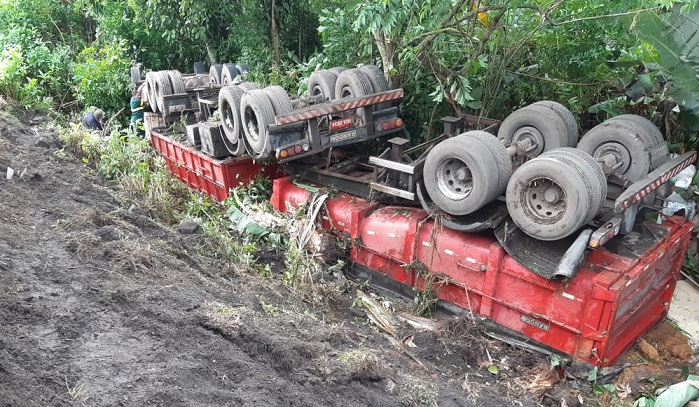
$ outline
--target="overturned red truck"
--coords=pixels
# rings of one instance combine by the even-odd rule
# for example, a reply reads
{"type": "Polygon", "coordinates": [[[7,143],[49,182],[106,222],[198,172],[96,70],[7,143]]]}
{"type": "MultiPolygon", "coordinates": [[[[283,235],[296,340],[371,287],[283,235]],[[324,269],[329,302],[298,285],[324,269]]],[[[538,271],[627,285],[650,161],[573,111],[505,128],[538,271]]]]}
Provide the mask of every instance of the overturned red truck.
{"type": "Polygon", "coordinates": [[[666,316],[689,239],[690,226],[684,216],[666,216],[659,212],[671,190],[670,178],[696,160],[696,151],[672,158],[657,126],[638,115],[621,115],[594,127],[580,139],[574,116],[564,106],[547,100],[516,110],[502,122],[477,117],[445,118],[443,135],[415,147],[399,136],[404,126],[397,107],[404,91],[390,88],[380,69],[370,66],[352,69],[337,68],[314,72],[309,80],[309,93],[304,97],[291,97],[278,85],[262,89],[251,83],[195,88],[180,95],[160,96],[183,101],[174,113],[198,111],[200,121],[217,108],[221,121],[188,125],[189,145],[173,140],[165,127],[151,130],[153,145],[176,177],[222,201],[232,188],[261,169],[260,162],[269,161],[289,175],[275,179],[272,203],[278,211],[295,210],[309,201],[310,193],[289,180],[294,177],[342,191],[328,200],[323,226],[336,235],[350,238],[351,273],[406,294],[430,286],[444,305],[456,312],[468,311],[495,323],[506,337],[547,352],[563,353],[601,366],[612,365],[632,344],[666,316]],[[386,150],[370,157],[344,152],[342,147],[391,135],[386,150]],[[196,151],[196,139],[200,140],[202,151],[196,151]]]}

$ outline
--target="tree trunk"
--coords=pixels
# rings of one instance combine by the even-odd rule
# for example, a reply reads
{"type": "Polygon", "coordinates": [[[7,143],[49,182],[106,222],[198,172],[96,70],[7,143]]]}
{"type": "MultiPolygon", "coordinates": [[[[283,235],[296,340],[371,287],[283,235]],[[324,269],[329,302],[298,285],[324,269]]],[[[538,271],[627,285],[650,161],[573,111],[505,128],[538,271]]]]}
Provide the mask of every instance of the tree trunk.
{"type": "Polygon", "coordinates": [[[384,73],[388,79],[390,88],[393,89],[399,88],[401,86],[399,76],[391,72],[398,72],[399,63],[398,56],[396,52],[396,44],[382,32],[377,30],[373,32],[373,33],[378,50],[381,57],[383,69],[384,73]]]}
{"type": "Polygon", "coordinates": [[[270,19],[270,31],[272,54],[272,64],[274,67],[278,67],[280,63],[280,43],[279,32],[276,19],[275,6],[275,0],[272,0],[271,4],[270,19]]]}
{"type": "Polygon", "coordinates": [[[208,38],[204,40],[204,43],[208,58],[209,58],[210,65],[214,65],[217,63],[216,60],[214,53],[209,43],[208,38]]]}

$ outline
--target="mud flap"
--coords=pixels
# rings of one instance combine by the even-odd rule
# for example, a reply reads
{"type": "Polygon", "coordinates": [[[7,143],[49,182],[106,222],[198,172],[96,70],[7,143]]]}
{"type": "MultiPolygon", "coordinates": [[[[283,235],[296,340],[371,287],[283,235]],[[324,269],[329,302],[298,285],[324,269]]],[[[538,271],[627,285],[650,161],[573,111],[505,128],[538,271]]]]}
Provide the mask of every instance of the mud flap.
{"type": "Polygon", "coordinates": [[[540,241],[529,236],[520,230],[512,221],[508,219],[500,226],[495,231],[495,235],[501,245],[508,254],[530,270],[536,274],[548,279],[559,278],[573,278],[573,273],[563,275],[559,274],[559,264],[570,247],[573,246],[578,235],[574,234],[563,239],[552,241],[540,241]]]}
{"type": "Polygon", "coordinates": [[[442,225],[450,229],[465,232],[477,232],[495,228],[502,223],[504,219],[508,217],[508,211],[504,201],[496,200],[486,205],[482,208],[468,215],[460,216],[454,216],[446,214],[438,210],[429,198],[427,194],[423,192],[421,183],[417,183],[416,188],[417,196],[423,209],[431,216],[438,217],[442,225]]]}

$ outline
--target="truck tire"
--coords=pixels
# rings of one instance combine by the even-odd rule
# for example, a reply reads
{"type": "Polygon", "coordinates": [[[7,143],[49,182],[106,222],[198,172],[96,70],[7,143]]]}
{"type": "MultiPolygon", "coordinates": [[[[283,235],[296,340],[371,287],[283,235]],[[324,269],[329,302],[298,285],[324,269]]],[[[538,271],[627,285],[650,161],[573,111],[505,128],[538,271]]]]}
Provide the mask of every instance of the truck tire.
{"type": "Polygon", "coordinates": [[[158,83],[160,86],[162,96],[170,95],[174,94],[172,83],[170,79],[169,71],[159,71],[159,79],[158,83]]]}
{"type": "Polygon", "coordinates": [[[237,63],[235,65],[240,75],[246,75],[249,71],[250,73],[250,69],[248,65],[243,63],[237,63]]]}
{"type": "Polygon", "coordinates": [[[141,75],[139,66],[135,66],[130,68],[130,77],[133,89],[135,89],[138,87],[138,83],[141,79],[141,75]]]}
{"type": "Polygon", "coordinates": [[[651,159],[649,170],[652,171],[668,161],[670,157],[669,149],[659,130],[649,121],[641,116],[631,115],[621,115],[606,121],[610,122],[622,123],[628,127],[634,129],[644,142],[649,151],[651,159]],[[643,119],[638,120],[634,118],[643,119]]]}
{"type": "Polygon", "coordinates": [[[644,139],[632,128],[625,122],[617,120],[605,122],[594,127],[583,136],[577,147],[591,156],[595,159],[599,159],[610,153],[623,164],[613,172],[624,176],[632,183],[639,180],[649,173],[651,161],[649,149],[644,139]]]}
{"type": "Polygon", "coordinates": [[[188,77],[184,77],[183,80],[185,90],[193,89],[197,88],[201,86],[201,79],[197,76],[190,76],[188,77]]]}
{"type": "Polygon", "coordinates": [[[342,67],[334,67],[327,70],[333,73],[337,76],[338,76],[348,68],[342,67]]]}
{"type": "Polygon", "coordinates": [[[148,94],[147,98],[149,102],[151,108],[155,113],[159,112],[157,104],[156,80],[157,74],[156,72],[148,72],[146,75],[146,89],[148,94]]]}
{"type": "Polygon", "coordinates": [[[199,74],[205,74],[207,73],[204,62],[200,61],[196,61],[198,62],[194,62],[193,67],[193,73],[198,75],[199,74]]]}
{"type": "Polygon", "coordinates": [[[222,126],[224,130],[224,144],[231,154],[235,156],[239,156],[243,154],[245,150],[244,144],[241,138],[241,126],[240,109],[241,101],[244,91],[235,85],[230,85],[222,88],[219,93],[219,103],[218,103],[221,119],[222,126]]]}
{"type": "Polygon", "coordinates": [[[257,83],[251,82],[245,82],[238,85],[238,86],[245,91],[248,91],[257,89],[261,89],[259,85],[257,83]]]}
{"type": "Polygon", "coordinates": [[[592,183],[592,187],[589,192],[593,199],[599,205],[591,207],[590,219],[595,216],[601,211],[606,198],[608,189],[607,180],[602,168],[593,157],[579,149],[566,147],[552,150],[541,155],[543,157],[563,157],[576,162],[578,166],[582,168],[591,169],[591,171],[587,174],[591,176],[592,183]],[[580,159],[586,162],[580,164],[580,159]]]}
{"type": "Polygon", "coordinates": [[[222,78],[223,65],[221,64],[216,64],[211,66],[209,70],[210,82],[213,84],[221,84],[222,78]]]}
{"type": "Polygon", "coordinates": [[[221,84],[226,85],[232,84],[239,74],[238,70],[235,64],[227,63],[228,64],[223,64],[221,74],[221,84]]]}
{"type": "Polygon", "coordinates": [[[343,71],[338,77],[335,86],[335,98],[338,99],[362,97],[373,93],[372,85],[367,76],[357,68],[343,71]]]}
{"type": "Polygon", "coordinates": [[[168,114],[169,112],[165,111],[164,100],[164,96],[173,94],[173,90],[168,73],[165,71],[159,71],[157,74],[155,83],[156,85],[156,101],[158,105],[159,110],[161,113],[168,114]]]}
{"type": "Polygon", "coordinates": [[[658,144],[665,143],[664,138],[660,130],[653,122],[646,118],[638,115],[632,114],[621,114],[623,115],[616,116],[609,119],[606,121],[612,121],[623,120],[635,123],[645,129],[646,133],[650,135],[658,144]]]}
{"type": "Polygon", "coordinates": [[[545,106],[539,105],[530,105],[526,107],[521,108],[511,114],[502,122],[498,132],[498,138],[508,142],[516,142],[525,139],[529,139],[538,146],[528,154],[531,158],[539,155],[543,152],[557,148],[568,146],[569,143],[568,134],[564,123],[557,113],[545,106]]]}
{"type": "Polygon", "coordinates": [[[337,75],[329,70],[320,70],[312,72],[308,80],[308,90],[307,92],[309,97],[318,96],[322,96],[327,101],[331,101],[335,99],[335,87],[337,79],[337,75]]]}
{"type": "Polygon", "coordinates": [[[492,134],[481,130],[473,130],[461,134],[461,136],[469,137],[480,141],[489,151],[493,157],[497,171],[497,185],[493,198],[496,198],[504,193],[512,173],[512,162],[503,143],[492,134]]]}
{"type": "Polygon", "coordinates": [[[268,125],[274,123],[274,108],[266,93],[260,89],[255,89],[245,92],[241,99],[241,121],[246,142],[246,146],[250,149],[249,154],[257,159],[263,159],[268,157],[270,152],[268,136],[268,125]]]}
{"type": "Polygon", "coordinates": [[[365,65],[357,68],[367,76],[372,85],[373,93],[378,93],[390,90],[389,87],[388,81],[384,73],[381,69],[374,65],[365,65]]]}
{"type": "Polygon", "coordinates": [[[150,90],[149,85],[147,81],[142,82],[141,95],[141,99],[145,102],[151,103],[150,102],[150,90]]]}
{"type": "Polygon", "coordinates": [[[457,216],[469,214],[480,208],[493,199],[497,183],[497,173],[494,160],[487,148],[477,140],[469,137],[456,136],[439,143],[428,153],[423,170],[423,180],[427,193],[437,207],[449,214],[457,216]]]}
{"type": "Polygon", "coordinates": [[[269,86],[263,89],[272,104],[275,115],[283,115],[289,113],[293,110],[291,99],[287,93],[282,87],[277,85],[272,85],[274,86],[269,86]]]}
{"type": "Polygon", "coordinates": [[[542,105],[551,109],[562,119],[565,126],[568,137],[567,147],[572,147],[576,146],[580,137],[578,130],[578,126],[574,116],[569,109],[560,103],[553,101],[545,100],[547,101],[542,101],[536,102],[532,105],[542,105]]]}
{"type": "Polygon", "coordinates": [[[179,94],[186,93],[185,88],[184,82],[181,75],[179,71],[174,70],[167,71],[173,90],[173,94],[179,94]]]}
{"type": "Polygon", "coordinates": [[[548,241],[561,239],[570,235],[591,219],[591,215],[600,203],[594,200],[598,195],[592,194],[598,181],[589,175],[593,170],[586,160],[556,155],[537,157],[525,163],[514,172],[507,187],[506,202],[509,213],[514,223],[526,234],[537,239],[548,241]]]}

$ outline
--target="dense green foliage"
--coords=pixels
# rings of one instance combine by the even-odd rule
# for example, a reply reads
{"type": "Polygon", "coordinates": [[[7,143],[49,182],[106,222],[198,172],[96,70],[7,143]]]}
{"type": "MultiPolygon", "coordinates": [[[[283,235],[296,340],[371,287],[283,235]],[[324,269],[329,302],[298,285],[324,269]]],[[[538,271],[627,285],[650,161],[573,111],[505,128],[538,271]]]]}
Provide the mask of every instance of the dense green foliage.
{"type": "MultiPolygon", "coordinates": [[[[563,0],[239,0],[228,2],[205,0],[76,0],[71,2],[0,0],[0,44],[0,93],[27,106],[78,111],[93,104],[104,108],[110,117],[126,105],[129,95],[128,67],[137,63],[145,70],[176,69],[190,73],[194,63],[244,62],[253,68],[253,79],[265,83],[278,83],[296,94],[305,91],[305,79],[315,69],[372,63],[381,66],[395,85],[407,90],[402,108],[413,140],[421,139],[439,132],[438,117],[471,113],[500,119],[516,108],[540,99],[554,99],[572,108],[583,128],[625,110],[652,117],[674,141],[696,144],[696,134],[684,128],[668,104],[665,82],[673,77],[658,69],[664,62],[650,37],[637,35],[636,24],[650,16],[664,16],[670,7],[682,8],[676,12],[691,19],[696,0],[637,0],[622,2],[563,0]]],[[[683,110],[682,120],[689,121],[697,119],[683,110]]]]}

